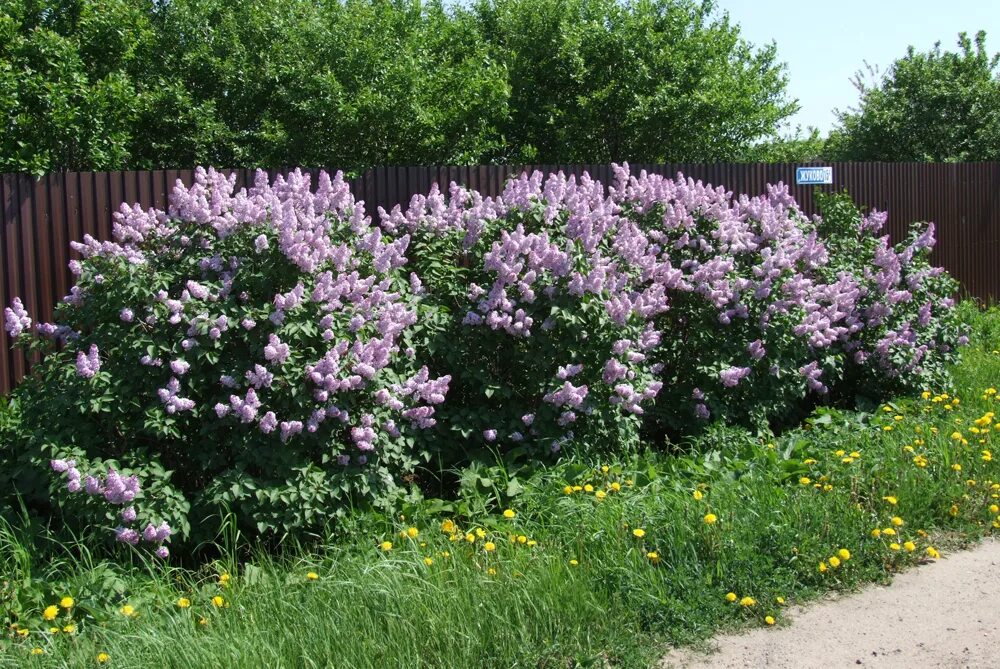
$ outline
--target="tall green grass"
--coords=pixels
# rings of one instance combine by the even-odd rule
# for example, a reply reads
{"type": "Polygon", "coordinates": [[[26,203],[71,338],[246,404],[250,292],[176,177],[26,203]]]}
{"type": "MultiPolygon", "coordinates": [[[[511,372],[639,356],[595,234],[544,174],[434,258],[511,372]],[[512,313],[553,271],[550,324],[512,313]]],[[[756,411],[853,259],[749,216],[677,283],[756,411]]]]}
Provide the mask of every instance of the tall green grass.
{"type": "Polygon", "coordinates": [[[954,387],[932,389],[932,398],[901,398],[870,415],[825,410],[805,425],[774,440],[757,439],[738,430],[715,430],[678,457],[653,451],[619,462],[566,461],[496,495],[470,489],[457,505],[430,502],[407,509],[402,517],[356,516],[346,537],[279,556],[254,553],[250,560],[235,560],[244,548],[234,534],[222,543],[223,559],[193,572],[137,562],[123,568],[91,557],[84,542],[53,546],[40,534],[9,524],[0,528],[1,601],[12,621],[31,631],[25,639],[10,631],[0,643],[0,666],[93,667],[100,652],[113,667],[648,667],[668,644],[698,642],[722,629],[763,624],[766,615],[782,621],[779,597],[790,603],[888,578],[898,570],[927,558],[928,546],[947,553],[993,530],[994,481],[1000,481],[1000,462],[982,458],[1000,434],[994,427],[973,424],[1000,403],[987,389],[1000,382],[1000,328],[996,317],[971,316],[977,337],[954,374],[954,387]],[[49,634],[41,611],[67,594],[76,598],[75,607],[54,622],[78,624],[75,634],[49,634]],[[833,569],[828,558],[847,548],[852,557],[833,569]],[[729,592],[755,600],[751,607],[727,601],[729,592]],[[873,537],[872,530],[892,527],[898,535],[873,537]],[[441,531],[444,520],[456,522],[459,531],[441,531]],[[135,608],[134,618],[119,612],[125,603],[135,608]],[[928,458],[925,468],[913,462],[918,455],[928,458]],[[181,597],[191,600],[189,609],[176,605],[181,597]],[[504,518],[505,505],[517,516],[504,518]],[[912,554],[901,546],[913,540],[912,554]]]}

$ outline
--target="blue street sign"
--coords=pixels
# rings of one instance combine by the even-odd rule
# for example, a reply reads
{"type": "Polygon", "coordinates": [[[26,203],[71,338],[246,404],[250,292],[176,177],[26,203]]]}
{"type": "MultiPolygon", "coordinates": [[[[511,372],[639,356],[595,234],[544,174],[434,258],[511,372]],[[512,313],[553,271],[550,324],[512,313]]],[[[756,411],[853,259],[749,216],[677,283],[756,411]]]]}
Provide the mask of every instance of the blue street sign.
{"type": "Polygon", "coordinates": [[[825,167],[800,167],[796,168],[796,184],[801,185],[833,184],[833,168],[829,166],[825,167]]]}

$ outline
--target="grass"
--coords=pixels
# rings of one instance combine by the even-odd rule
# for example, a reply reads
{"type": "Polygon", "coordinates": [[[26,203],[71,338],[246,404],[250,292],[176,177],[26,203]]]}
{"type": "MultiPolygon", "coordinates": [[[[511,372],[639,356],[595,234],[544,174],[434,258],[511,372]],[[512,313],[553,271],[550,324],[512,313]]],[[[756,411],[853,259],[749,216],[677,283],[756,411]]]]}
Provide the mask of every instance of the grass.
{"type": "MultiPolygon", "coordinates": [[[[650,666],[668,644],[695,643],[725,629],[764,624],[767,615],[781,624],[784,605],[890,578],[897,571],[929,558],[928,547],[947,553],[994,531],[1000,464],[983,456],[1000,434],[989,415],[1000,402],[989,389],[1000,381],[1000,319],[976,319],[976,341],[955,371],[953,388],[890,403],[871,415],[823,410],[802,427],[769,442],[737,430],[716,430],[683,456],[651,452],[618,462],[567,461],[509,489],[502,470],[491,470],[492,486],[466,489],[464,501],[452,508],[432,500],[391,519],[371,514],[355,517],[346,536],[278,557],[260,554],[241,562],[229,557],[192,571],[132,561],[121,567],[90,555],[86,541],[60,545],[24,523],[0,527],[0,604],[26,637],[11,629],[0,641],[0,667],[93,667],[102,652],[109,667],[638,667],[650,666]],[[74,607],[45,622],[41,612],[64,596],[74,597],[74,607]],[[837,568],[829,560],[843,548],[851,553],[837,568]],[[872,536],[874,528],[895,530],[896,536],[872,536]],[[75,633],[46,631],[75,623],[75,633]],[[127,603],[136,615],[120,612],[127,603]]],[[[241,547],[238,537],[229,537],[223,554],[236,555],[241,547]]]]}

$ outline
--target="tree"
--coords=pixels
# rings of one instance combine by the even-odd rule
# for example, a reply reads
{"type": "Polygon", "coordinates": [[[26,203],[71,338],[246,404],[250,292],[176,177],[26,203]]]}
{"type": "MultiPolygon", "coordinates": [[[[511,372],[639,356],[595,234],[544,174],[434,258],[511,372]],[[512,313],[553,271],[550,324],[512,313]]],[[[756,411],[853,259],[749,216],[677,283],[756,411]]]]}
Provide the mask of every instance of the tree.
{"type": "Polygon", "coordinates": [[[959,52],[941,51],[939,42],[928,52],[916,52],[911,45],[905,57],[894,62],[882,78],[870,67],[868,83],[860,73],[853,80],[860,94],[859,107],[838,114],[839,126],[832,132],[827,144],[827,156],[835,160],[904,161],[977,161],[1000,160],[1000,74],[997,70],[1000,54],[989,55],[986,48],[986,33],[980,30],[972,41],[965,32],[958,35],[959,52]]]}
{"type": "Polygon", "coordinates": [[[739,162],[762,162],[775,163],[808,162],[820,160],[824,153],[825,141],[821,136],[818,129],[810,126],[806,128],[804,135],[801,127],[797,127],[794,133],[789,135],[781,135],[767,139],[748,148],[739,158],[739,162]]]}
{"type": "Polygon", "coordinates": [[[511,114],[504,128],[508,154],[496,158],[513,162],[712,161],[731,160],[759,139],[772,135],[781,121],[796,112],[797,104],[785,98],[786,77],[773,44],[756,51],[740,37],[739,28],[729,23],[728,15],[717,16],[713,1],[684,0],[478,0],[473,9],[496,56],[510,74],[511,114]]]}

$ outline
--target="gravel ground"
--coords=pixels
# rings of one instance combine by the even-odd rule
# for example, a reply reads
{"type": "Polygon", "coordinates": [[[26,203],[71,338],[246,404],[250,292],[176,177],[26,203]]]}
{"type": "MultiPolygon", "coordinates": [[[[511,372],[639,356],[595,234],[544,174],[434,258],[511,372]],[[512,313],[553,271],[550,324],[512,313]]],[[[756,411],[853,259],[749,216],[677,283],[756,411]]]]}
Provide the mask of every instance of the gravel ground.
{"type": "Polygon", "coordinates": [[[716,637],[708,653],[676,648],[663,658],[659,668],[732,667],[766,667],[795,669],[849,667],[905,668],[926,667],[1000,668],[1000,541],[987,541],[971,550],[959,552],[896,576],[890,587],[873,586],[854,594],[825,600],[803,607],[791,607],[785,614],[785,624],[777,628],[757,628],[742,634],[716,637]]]}

